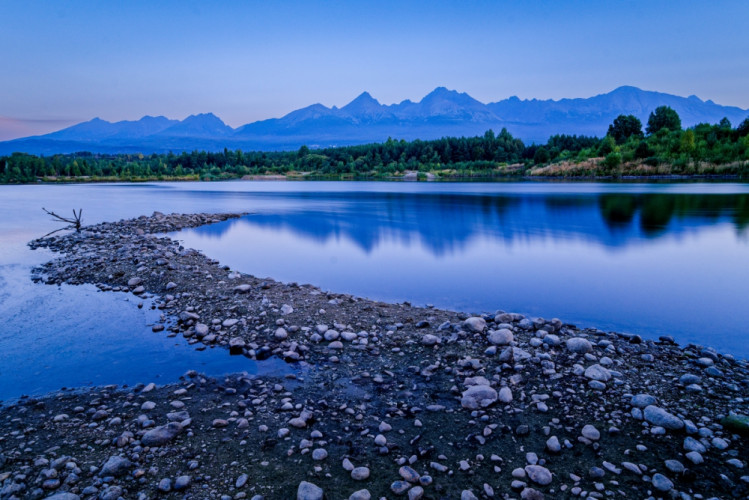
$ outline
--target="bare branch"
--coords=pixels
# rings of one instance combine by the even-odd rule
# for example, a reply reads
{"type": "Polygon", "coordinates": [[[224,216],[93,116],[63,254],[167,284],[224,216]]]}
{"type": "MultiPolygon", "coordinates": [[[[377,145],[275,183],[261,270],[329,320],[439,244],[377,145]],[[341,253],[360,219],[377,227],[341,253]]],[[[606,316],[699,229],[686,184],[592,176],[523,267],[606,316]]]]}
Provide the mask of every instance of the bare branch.
{"type": "Polygon", "coordinates": [[[81,226],[82,209],[79,209],[77,213],[75,209],[73,209],[73,217],[72,219],[60,216],[54,212],[50,211],[43,207],[42,208],[43,211],[58,221],[64,222],[70,225],[47,234],[44,237],[48,236],[62,230],[69,229],[74,229],[78,232],[80,232],[81,226]]]}

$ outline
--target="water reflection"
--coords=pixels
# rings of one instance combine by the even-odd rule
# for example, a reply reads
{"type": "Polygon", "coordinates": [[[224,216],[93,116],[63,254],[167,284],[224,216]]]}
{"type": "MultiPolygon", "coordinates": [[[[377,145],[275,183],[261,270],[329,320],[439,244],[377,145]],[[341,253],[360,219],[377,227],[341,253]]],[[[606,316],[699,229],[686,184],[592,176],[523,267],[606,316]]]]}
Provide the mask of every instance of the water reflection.
{"type": "Polygon", "coordinates": [[[238,224],[292,232],[299,237],[322,243],[332,238],[346,237],[367,253],[373,252],[382,241],[396,240],[407,246],[419,240],[436,256],[460,252],[473,237],[486,236],[507,242],[535,237],[561,239],[579,238],[609,247],[620,247],[656,238],[696,231],[722,222],[731,223],[739,236],[745,233],[749,222],[749,195],[614,194],[588,195],[557,195],[539,196],[428,194],[375,193],[304,193],[303,198],[318,201],[302,210],[260,211],[240,219],[201,228],[195,231],[207,237],[220,238],[238,224]],[[320,203],[327,199],[331,204],[320,203]]]}
{"type": "Polygon", "coordinates": [[[407,301],[475,312],[503,309],[550,317],[611,330],[636,332],[650,338],[669,333],[682,342],[693,341],[748,355],[749,310],[743,302],[749,291],[748,241],[749,193],[677,193],[605,189],[580,192],[550,189],[535,191],[501,189],[496,192],[377,192],[373,191],[254,193],[248,198],[252,213],[243,218],[174,234],[188,246],[199,249],[235,269],[280,280],[311,283],[326,289],[390,301],[407,301]]]}

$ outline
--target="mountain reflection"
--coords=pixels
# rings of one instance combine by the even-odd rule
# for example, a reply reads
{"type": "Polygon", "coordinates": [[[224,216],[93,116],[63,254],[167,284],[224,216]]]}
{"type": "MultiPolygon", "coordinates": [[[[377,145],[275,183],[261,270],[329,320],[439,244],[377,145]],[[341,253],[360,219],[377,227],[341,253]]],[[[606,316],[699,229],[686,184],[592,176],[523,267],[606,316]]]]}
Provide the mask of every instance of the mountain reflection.
{"type": "Polygon", "coordinates": [[[436,256],[459,252],[474,238],[482,237],[510,243],[545,238],[556,240],[580,239],[612,248],[634,245],[652,239],[698,231],[720,223],[732,223],[740,234],[749,224],[749,195],[627,193],[605,194],[519,194],[471,195],[436,193],[381,193],[373,192],[307,193],[273,193],[272,197],[295,201],[303,201],[303,205],[290,204],[268,208],[261,202],[256,204],[259,208],[256,212],[240,219],[194,229],[201,236],[219,238],[232,228],[236,230],[246,225],[268,229],[287,230],[298,236],[322,243],[331,238],[347,238],[369,254],[383,241],[396,241],[408,247],[417,241],[436,256]]]}

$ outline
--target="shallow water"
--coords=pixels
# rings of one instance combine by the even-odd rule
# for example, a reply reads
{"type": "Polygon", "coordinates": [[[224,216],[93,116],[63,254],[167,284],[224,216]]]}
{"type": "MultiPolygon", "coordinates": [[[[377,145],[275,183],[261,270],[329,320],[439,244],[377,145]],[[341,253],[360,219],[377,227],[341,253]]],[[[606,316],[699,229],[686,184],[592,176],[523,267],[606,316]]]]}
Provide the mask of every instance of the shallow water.
{"type": "Polygon", "coordinates": [[[84,224],[161,212],[251,212],[245,218],[175,234],[177,238],[240,271],[390,301],[403,301],[477,312],[501,309],[563,319],[581,325],[638,333],[650,338],[669,333],[682,343],[695,342],[749,357],[749,309],[746,305],[749,289],[749,185],[733,183],[624,184],[604,183],[460,183],[229,182],[46,186],[0,186],[0,320],[0,399],[80,385],[169,381],[190,369],[219,373],[256,370],[255,364],[217,349],[198,352],[182,340],[150,331],[155,312],[137,308],[137,298],[119,293],[101,293],[90,287],[53,287],[30,282],[30,268],[49,259],[50,253],[28,250],[26,242],[58,227],[41,210],[42,206],[60,213],[83,207],[84,224]]]}

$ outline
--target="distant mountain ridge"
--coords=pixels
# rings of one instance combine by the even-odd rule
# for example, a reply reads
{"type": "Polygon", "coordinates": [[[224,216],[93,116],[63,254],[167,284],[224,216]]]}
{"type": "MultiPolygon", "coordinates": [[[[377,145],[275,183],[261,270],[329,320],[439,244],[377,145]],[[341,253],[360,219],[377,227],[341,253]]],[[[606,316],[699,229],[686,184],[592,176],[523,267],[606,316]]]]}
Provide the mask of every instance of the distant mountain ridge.
{"type": "Polygon", "coordinates": [[[18,151],[44,155],[82,151],[105,153],[157,153],[199,150],[218,151],[224,148],[250,150],[289,150],[305,145],[315,148],[385,141],[389,137],[400,139],[434,139],[446,136],[476,136],[492,128],[497,132],[503,127],[527,143],[543,143],[553,134],[605,135],[608,126],[618,114],[633,114],[644,122],[657,106],[668,105],[677,111],[685,127],[705,122],[714,124],[726,116],[734,126],[749,116],[749,110],[704,101],[695,96],[683,97],[626,86],[622,86],[608,93],[586,98],[551,100],[522,100],[514,96],[501,101],[485,104],[464,93],[439,87],[417,102],[406,100],[396,104],[382,105],[366,91],[341,108],[315,104],[292,112],[282,117],[258,121],[233,129],[212,113],[192,115],[181,121],[159,116],[146,116],[136,121],[110,122],[97,118],[45,135],[0,142],[0,155],[18,151]]]}

